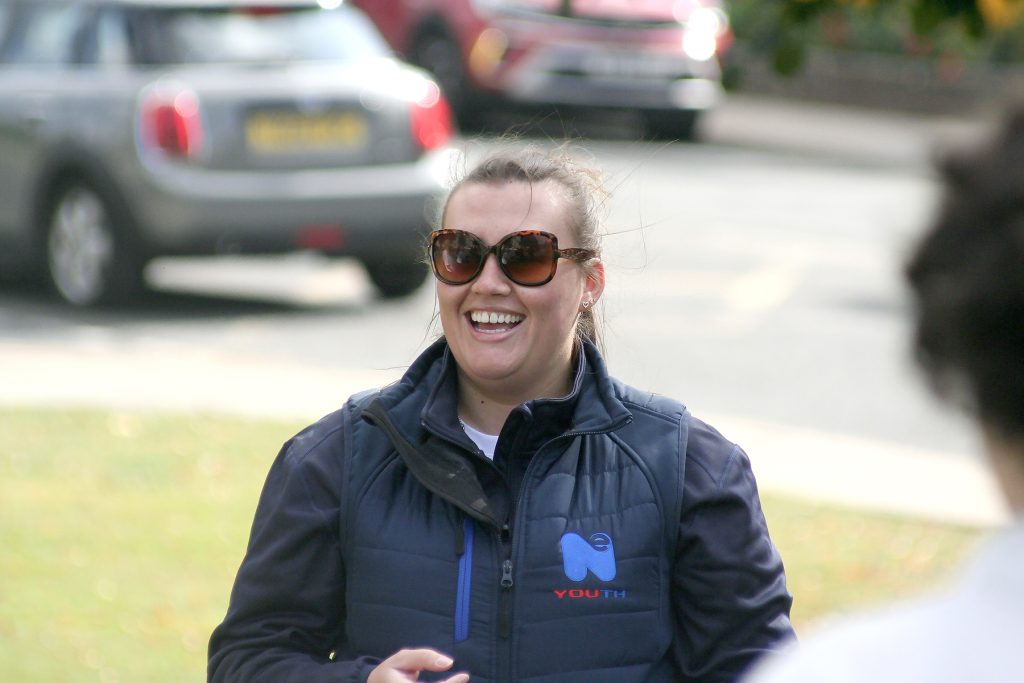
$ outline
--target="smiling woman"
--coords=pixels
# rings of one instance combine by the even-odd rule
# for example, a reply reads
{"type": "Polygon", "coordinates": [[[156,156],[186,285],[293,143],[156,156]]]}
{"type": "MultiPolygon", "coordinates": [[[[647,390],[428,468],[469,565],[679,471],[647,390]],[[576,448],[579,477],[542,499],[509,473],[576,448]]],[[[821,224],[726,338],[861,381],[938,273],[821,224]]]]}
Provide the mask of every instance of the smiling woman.
{"type": "Polygon", "coordinates": [[[556,179],[543,175],[536,183],[517,178],[514,171],[507,180],[477,180],[470,175],[451,196],[444,211],[445,225],[460,227],[434,233],[431,262],[435,270],[440,316],[446,339],[457,364],[459,381],[459,413],[467,423],[496,435],[515,406],[535,398],[568,395],[573,379],[571,358],[578,342],[574,333],[578,317],[598,300],[604,287],[604,270],[595,250],[569,249],[566,254],[559,253],[558,244],[575,245],[580,227],[571,224],[567,188],[556,179]],[[441,263],[459,264],[461,268],[438,269],[441,263]],[[461,233],[462,242],[444,238],[453,233],[461,233]],[[559,256],[573,260],[559,269],[559,256]]]}
{"type": "Polygon", "coordinates": [[[784,569],[766,528],[747,456],[678,402],[629,387],[609,375],[598,347],[593,311],[606,285],[599,244],[603,196],[598,176],[563,153],[530,148],[494,155],[469,172],[450,193],[428,248],[444,335],[419,357],[398,384],[354,396],[343,408],[303,431],[284,447],[268,478],[226,618],[210,639],[210,681],[365,681],[379,683],[417,680],[472,681],[628,682],[733,681],[758,657],[792,637],[784,569]]]}

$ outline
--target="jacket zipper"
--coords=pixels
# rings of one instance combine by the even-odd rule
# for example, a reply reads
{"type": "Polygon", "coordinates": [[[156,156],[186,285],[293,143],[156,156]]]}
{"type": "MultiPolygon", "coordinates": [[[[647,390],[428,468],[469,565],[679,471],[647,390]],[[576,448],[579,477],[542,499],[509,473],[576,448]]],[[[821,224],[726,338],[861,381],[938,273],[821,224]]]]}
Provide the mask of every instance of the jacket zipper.
{"type": "MultiPolygon", "coordinates": [[[[514,648],[511,636],[512,590],[514,585],[513,574],[513,545],[510,528],[507,522],[500,530],[500,545],[503,552],[499,621],[499,638],[504,641],[504,663],[498,669],[504,676],[501,680],[513,681],[513,656],[514,648]]],[[[632,422],[631,416],[609,428],[593,431],[576,431],[559,435],[538,447],[524,473],[510,516],[515,522],[516,528],[520,527],[519,515],[525,488],[524,483],[530,479],[531,471],[538,459],[538,455],[548,446],[559,440],[610,432],[632,422]]]]}
{"type": "Polygon", "coordinates": [[[511,633],[511,591],[514,585],[513,576],[513,565],[511,557],[511,538],[509,526],[505,524],[500,533],[503,552],[503,561],[501,567],[502,572],[500,582],[501,591],[500,596],[499,631],[499,637],[504,640],[509,640],[511,633]]]}
{"type": "Polygon", "coordinates": [[[513,574],[511,531],[509,524],[505,523],[498,532],[498,557],[500,564],[501,577],[499,583],[496,663],[497,681],[511,681],[513,648],[512,641],[512,590],[514,585],[513,574]]]}
{"type": "Polygon", "coordinates": [[[465,641],[469,635],[470,612],[474,535],[475,524],[472,518],[465,516],[464,523],[463,540],[459,562],[455,615],[455,629],[454,636],[455,642],[465,641]]]}

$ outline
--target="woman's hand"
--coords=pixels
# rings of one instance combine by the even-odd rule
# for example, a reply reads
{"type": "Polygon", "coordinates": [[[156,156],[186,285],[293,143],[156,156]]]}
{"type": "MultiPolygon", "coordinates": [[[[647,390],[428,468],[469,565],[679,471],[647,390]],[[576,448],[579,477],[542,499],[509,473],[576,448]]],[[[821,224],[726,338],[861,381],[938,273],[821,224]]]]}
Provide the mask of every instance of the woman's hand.
{"type": "MultiPolygon", "coordinates": [[[[404,683],[418,681],[420,671],[447,671],[454,663],[450,657],[431,649],[404,649],[397,652],[383,661],[375,668],[371,672],[368,678],[368,683],[404,683]]],[[[467,673],[458,673],[440,683],[467,683],[471,679],[467,673]]]]}

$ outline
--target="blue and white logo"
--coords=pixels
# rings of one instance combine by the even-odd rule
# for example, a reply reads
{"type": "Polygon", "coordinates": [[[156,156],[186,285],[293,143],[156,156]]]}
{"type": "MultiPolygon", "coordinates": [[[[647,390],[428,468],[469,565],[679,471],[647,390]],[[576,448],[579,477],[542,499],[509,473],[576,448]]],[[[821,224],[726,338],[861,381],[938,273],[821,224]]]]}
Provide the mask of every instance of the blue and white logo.
{"type": "Polygon", "coordinates": [[[616,565],[613,542],[609,535],[601,532],[595,533],[587,540],[572,531],[563,535],[560,540],[565,575],[572,581],[581,582],[586,578],[588,571],[593,573],[597,578],[605,582],[613,580],[616,575],[616,565]]]}

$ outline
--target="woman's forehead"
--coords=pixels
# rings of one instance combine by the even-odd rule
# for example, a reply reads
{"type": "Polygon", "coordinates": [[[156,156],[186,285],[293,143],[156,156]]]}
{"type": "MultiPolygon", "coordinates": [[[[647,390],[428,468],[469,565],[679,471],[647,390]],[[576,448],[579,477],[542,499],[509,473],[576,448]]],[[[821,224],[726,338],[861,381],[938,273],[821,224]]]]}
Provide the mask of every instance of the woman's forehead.
{"type": "Polygon", "coordinates": [[[449,199],[444,218],[444,227],[464,230],[475,233],[484,238],[497,238],[513,231],[525,229],[542,229],[568,239],[567,219],[569,214],[566,194],[556,182],[546,180],[533,183],[522,181],[505,181],[498,183],[467,183],[457,188],[449,199]]]}

